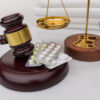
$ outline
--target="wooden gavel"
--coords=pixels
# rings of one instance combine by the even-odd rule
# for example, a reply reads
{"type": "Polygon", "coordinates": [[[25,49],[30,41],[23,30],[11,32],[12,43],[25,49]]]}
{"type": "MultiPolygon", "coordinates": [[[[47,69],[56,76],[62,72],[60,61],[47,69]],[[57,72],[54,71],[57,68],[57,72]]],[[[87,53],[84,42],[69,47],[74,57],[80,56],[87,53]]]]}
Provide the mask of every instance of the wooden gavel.
{"type": "Polygon", "coordinates": [[[0,35],[0,44],[9,44],[12,49],[14,50],[13,55],[18,57],[22,57],[29,56],[31,54],[34,47],[32,43],[31,42],[32,39],[31,36],[30,32],[27,25],[22,23],[23,19],[24,19],[23,15],[22,15],[18,13],[11,15],[5,17],[1,19],[0,24],[1,26],[6,28],[5,32],[4,30],[4,35],[0,35]]]}

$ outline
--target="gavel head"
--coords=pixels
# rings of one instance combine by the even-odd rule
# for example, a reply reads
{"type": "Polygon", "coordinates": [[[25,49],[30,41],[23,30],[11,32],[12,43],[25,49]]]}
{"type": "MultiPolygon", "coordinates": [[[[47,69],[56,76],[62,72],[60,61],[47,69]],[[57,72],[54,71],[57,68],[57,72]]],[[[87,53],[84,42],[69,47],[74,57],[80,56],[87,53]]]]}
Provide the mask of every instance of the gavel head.
{"type": "Polygon", "coordinates": [[[31,39],[31,35],[27,25],[22,23],[24,17],[22,17],[24,16],[18,13],[11,15],[5,17],[1,19],[0,25],[5,28],[4,35],[5,36],[1,36],[1,41],[3,37],[3,44],[5,40],[5,43],[9,42],[8,43],[10,46],[14,51],[13,55],[18,57],[22,57],[29,56],[31,54],[34,47],[33,44],[30,43],[32,38],[31,39]]]}

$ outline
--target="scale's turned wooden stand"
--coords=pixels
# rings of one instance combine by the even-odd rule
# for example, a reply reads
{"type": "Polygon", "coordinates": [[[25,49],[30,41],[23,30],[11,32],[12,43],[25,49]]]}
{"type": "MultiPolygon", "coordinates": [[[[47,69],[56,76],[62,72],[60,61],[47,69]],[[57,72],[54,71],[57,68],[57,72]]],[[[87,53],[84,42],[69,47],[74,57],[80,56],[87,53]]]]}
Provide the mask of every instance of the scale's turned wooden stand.
{"type": "Polygon", "coordinates": [[[87,9],[86,24],[85,34],[78,34],[70,36],[67,38],[66,37],[64,44],[65,42],[65,53],[69,54],[69,55],[75,59],[83,61],[95,61],[100,60],[100,36],[95,35],[91,34],[88,34],[88,24],[89,20],[88,22],[89,16],[90,0],[88,0],[87,9]]]}
{"type": "Polygon", "coordinates": [[[26,57],[27,58],[23,58],[17,59],[14,55],[13,57],[13,52],[11,49],[10,51],[5,54],[5,55],[1,57],[0,62],[0,84],[1,84],[10,89],[16,90],[19,91],[35,91],[45,89],[50,87],[56,84],[62,80],[66,75],[68,72],[69,66],[68,68],[68,63],[66,63],[54,69],[50,70],[48,69],[44,66],[39,67],[35,68],[26,68],[25,65],[28,58],[26,57]]]}
{"type": "MultiPolygon", "coordinates": [[[[75,46],[72,44],[76,42],[74,41],[77,41],[79,37],[79,34],[77,34],[75,35],[69,36],[69,37],[65,39],[65,53],[69,54],[69,55],[75,59],[77,59],[83,61],[95,61],[100,60],[100,36],[94,35],[91,36],[97,37],[97,38],[95,42],[95,48],[81,48],[77,46],[75,46]]],[[[89,45],[90,47],[91,45],[91,41],[89,45]]]]}

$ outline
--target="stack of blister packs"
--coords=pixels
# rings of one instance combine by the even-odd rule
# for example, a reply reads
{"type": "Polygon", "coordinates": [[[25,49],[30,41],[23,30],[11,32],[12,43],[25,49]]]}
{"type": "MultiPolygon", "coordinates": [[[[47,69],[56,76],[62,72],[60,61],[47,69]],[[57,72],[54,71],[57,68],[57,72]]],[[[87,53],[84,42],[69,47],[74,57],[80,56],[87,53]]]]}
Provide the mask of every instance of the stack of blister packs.
{"type": "Polygon", "coordinates": [[[49,43],[43,42],[39,43],[36,43],[35,47],[33,51],[33,53],[29,58],[26,64],[26,67],[38,67],[42,65],[46,65],[44,66],[48,68],[48,69],[52,69],[58,66],[67,62],[71,60],[72,58],[68,56],[68,55],[61,52],[62,46],[59,44],[52,42],[49,43]]]}

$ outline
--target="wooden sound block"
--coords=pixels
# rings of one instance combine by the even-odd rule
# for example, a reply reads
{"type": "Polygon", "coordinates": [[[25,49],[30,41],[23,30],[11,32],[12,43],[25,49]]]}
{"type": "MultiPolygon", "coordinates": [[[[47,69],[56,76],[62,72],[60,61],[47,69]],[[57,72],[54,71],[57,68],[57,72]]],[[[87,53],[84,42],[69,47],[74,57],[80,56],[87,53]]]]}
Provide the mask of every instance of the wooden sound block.
{"type": "Polygon", "coordinates": [[[74,35],[70,36],[69,37],[65,39],[64,44],[65,42],[65,53],[66,53],[73,58],[81,61],[96,61],[100,60],[100,36],[95,35],[93,35],[97,37],[97,40],[95,42],[95,48],[81,48],[73,45],[74,42],[77,41],[79,34],[74,35]]]}
{"type": "Polygon", "coordinates": [[[67,75],[69,67],[68,68],[68,63],[63,64],[56,68],[51,70],[46,68],[45,66],[38,67],[32,68],[26,68],[25,65],[27,61],[28,57],[26,58],[16,58],[13,56],[13,52],[11,49],[10,51],[5,54],[5,55],[1,57],[0,62],[0,84],[1,84],[10,89],[12,89],[18,91],[35,91],[45,89],[50,87],[58,83],[59,82],[67,75]]]}

